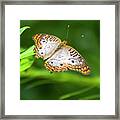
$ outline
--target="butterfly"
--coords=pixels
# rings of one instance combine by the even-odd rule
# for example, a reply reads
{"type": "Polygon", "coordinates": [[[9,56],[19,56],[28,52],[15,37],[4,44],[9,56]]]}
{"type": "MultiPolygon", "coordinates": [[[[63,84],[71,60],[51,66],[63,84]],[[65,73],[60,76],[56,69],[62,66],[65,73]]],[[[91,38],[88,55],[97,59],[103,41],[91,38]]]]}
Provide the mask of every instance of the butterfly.
{"type": "Polygon", "coordinates": [[[68,45],[66,41],[61,41],[61,39],[53,35],[45,34],[35,34],[33,37],[33,38],[35,45],[34,51],[35,53],[35,57],[37,58],[41,58],[46,61],[45,62],[44,65],[46,68],[47,69],[52,72],[58,72],[70,70],[77,71],[81,72],[83,75],[88,75],[90,73],[90,69],[85,60],[79,53],[79,52],[72,47],[68,45]]]}

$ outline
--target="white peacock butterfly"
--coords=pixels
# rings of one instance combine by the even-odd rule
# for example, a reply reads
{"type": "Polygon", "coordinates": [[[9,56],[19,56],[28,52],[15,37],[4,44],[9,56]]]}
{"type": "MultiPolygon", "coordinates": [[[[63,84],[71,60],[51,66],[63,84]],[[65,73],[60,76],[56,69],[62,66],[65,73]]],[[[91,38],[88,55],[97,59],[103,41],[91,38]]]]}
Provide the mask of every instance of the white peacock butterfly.
{"type": "Polygon", "coordinates": [[[58,37],[57,37],[53,35],[45,34],[37,34],[33,36],[33,39],[35,43],[35,47],[34,49],[35,53],[35,57],[38,58],[44,58],[42,59],[46,61],[45,62],[44,66],[50,71],[60,72],[63,71],[72,70],[81,72],[84,75],[88,75],[90,73],[90,69],[86,63],[85,59],[80,55],[78,51],[77,51],[73,48],[65,43],[67,42],[65,41],[62,42],[58,37]]]}

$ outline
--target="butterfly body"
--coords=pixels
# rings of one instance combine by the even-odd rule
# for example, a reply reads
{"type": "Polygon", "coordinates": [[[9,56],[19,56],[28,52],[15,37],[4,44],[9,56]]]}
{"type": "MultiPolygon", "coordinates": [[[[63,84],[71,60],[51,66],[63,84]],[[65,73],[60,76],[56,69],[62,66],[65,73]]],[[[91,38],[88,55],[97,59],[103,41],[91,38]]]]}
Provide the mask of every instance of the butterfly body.
{"type": "Polygon", "coordinates": [[[44,34],[35,34],[37,35],[33,36],[33,39],[35,43],[35,57],[38,58],[43,58],[45,61],[45,66],[49,71],[53,71],[58,72],[70,70],[78,71],[85,75],[89,74],[90,72],[90,70],[84,59],[79,53],[79,52],[75,50],[75,49],[68,45],[67,46],[65,41],[62,42],[58,37],[52,35],[44,34]]]}

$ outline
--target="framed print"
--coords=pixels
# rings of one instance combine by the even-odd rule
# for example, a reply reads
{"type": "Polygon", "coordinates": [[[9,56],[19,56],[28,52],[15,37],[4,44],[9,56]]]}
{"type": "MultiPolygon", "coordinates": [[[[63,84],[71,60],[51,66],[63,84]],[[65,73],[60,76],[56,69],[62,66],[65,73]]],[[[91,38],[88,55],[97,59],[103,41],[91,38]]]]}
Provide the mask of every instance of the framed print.
{"type": "MultiPolygon", "coordinates": [[[[27,27],[31,26],[35,26],[34,30],[35,32],[27,35],[27,31],[21,34],[20,43],[20,49],[24,50],[28,43],[32,45],[26,50],[20,53],[21,58],[20,59],[20,78],[21,82],[20,89],[20,99],[23,100],[93,100],[100,100],[100,63],[100,36],[100,20],[21,20],[20,23],[21,28],[19,29],[24,29],[26,24],[28,25],[27,27]],[[89,65],[89,57],[96,57],[95,62],[89,65]],[[35,56],[34,57],[30,55],[29,58],[24,56],[28,56],[27,53],[31,53],[31,47],[35,56]],[[88,39],[85,32],[84,33],[81,31],[88,31],[88,35],[91,34],[92,38],[88,39]],[[90,67],[96,69],[92,73],[95,75],[91,76],[90,71],[91,71],[90,67]],[[31,63],[28,73],[28,63],[24,62],[28,60],[31,63]],[[42,31],[38,31],[41,33],[37,33],[37,29],[36,26],[38,26],[38,30],[40,27],[42,31]],[[42,44],[43,42],[43,47],[39,46],[38,40],[42,44]],[[80,54],[80,51],[83,51],[85,58],[80,54]],[[35,88],[38,86],[41,86],[36,92],[35,88]],[[61,35],[62,30],[66,31],[66,32],[61,35]],[[89,44],[92,42],[91,48],[89,48],[89,44]],[[35,83],[29,84],[30,80],[35,83]],[[34,92],[29,95],[30,90],[34,92]],[[42,89],[41,85],[46,84],[42,89]],[[30,39],[33,34],[33,40],[30,39]],[[56,33],[61,30],[60,34],[56,33]],[[78,40],[76,36],[80,36],[78,40]],[[65,80],[67,82],[60,83],[65,80]],[[75,46],[76,50],[72,47],[75,46]],[[95,49],[94,54],[92,51],[95,49]],[[92,67],[93,64],[96,67],[92,67]],[[90,82],[94,80],[94,83],[90,82]],[[94,85],[88,85],[92,83],[94,85]],[[27,37],[25,39],[24,35],[27,37]],[[73,40],[73,44],[72,42],[71,38],[73,40]],[[86,49],[84,46],[85,43],[86,49]],[[88,81],[85,79],[89,79],[88,81]],[[91,29],[91,31],[88,30],[91,29]],[[57,37],[60,36],[60,38],[57,37]],[[90,27],[85,27],[88,26],[90,27]],[[86,38],[86,43],[85,41],[86,38]]],[[[31,27],[27,30],[30,31],[31,27]]]]}
{"type": "Polygon", "coordinates": [[[8,2],[2,1],[1,28],[1,66],[1,118],[6,119],[53,119],[57,118],[80,119],[119,119],[119,73],[118,69],[119,57],[119,1],[44,1],[24,1],[8,2]]]}

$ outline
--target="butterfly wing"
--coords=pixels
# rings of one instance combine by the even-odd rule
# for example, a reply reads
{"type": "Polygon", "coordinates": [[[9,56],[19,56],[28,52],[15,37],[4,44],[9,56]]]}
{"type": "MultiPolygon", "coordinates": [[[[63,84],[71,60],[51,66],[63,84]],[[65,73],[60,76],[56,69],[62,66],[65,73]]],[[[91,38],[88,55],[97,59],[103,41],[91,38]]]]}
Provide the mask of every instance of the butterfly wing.
{"type": "Polygon", "coordinates": [[[67,65],[65,61],[67,56],[68,56],[67,52],[62,48],[64,47],[62,47],[54,53],[53,56],[52,56],[45,62],[45,66],[49,71],[53,71],[57,72],[64,71],[68,70],[68,69],[67,65]]]}
{"type": "Polygon", "coordinates": [[[78,71],[85,75],[89,74],[90,70],[90,69],[86,63],[84,58],[73,48],[69,46],[65,45],[66,46],[63,46],[58,50],[55,52],[53,56],[48,59],[45,63],[45,66],[48,70],[53,71],[59,72],[62,71],[71,70],[78,71]]]}
{"type": "Polygon", "coordinates": [[[69,46],[67,47],[67,51],[69,51],[69,58],[67,60],[68,68],[71,70],[78,71],[85,75],[88,75],[90,73],[90,69],[85,60],[79,53],[78,51],[77,51],[73,48],[69,46]]]}
{"type": "Polygon", "coordinates": [[[35,53],[35,57],[38,58],[43,58],[44,60],[50,57],[56,50],[59,46],[61,42],[61,40],[57,37],[52,35],[44,34],[37,34],[33,36],[33,39],[35,43],[35,48],[34,49],[35,53]]]}

